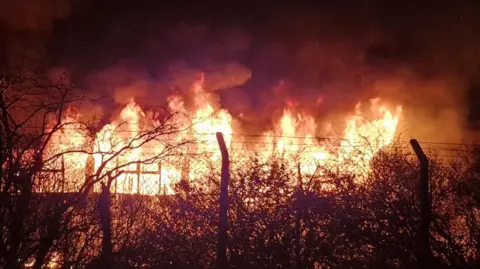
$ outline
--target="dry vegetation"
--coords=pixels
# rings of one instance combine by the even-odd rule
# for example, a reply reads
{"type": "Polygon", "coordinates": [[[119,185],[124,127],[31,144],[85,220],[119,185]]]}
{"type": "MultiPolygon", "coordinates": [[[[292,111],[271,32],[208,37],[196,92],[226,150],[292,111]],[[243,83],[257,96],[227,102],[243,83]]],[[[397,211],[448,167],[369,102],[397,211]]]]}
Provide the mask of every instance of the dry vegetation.
{"type": "MultiPolygon", "coordinates": [[[[213,268],[215,264],[215,251],[217,239],[218,201],[220,171],[216,164],[206,165],[212,170],[194,181],[179,181],[174,187],[175,195],[148,195],[100,193],[91,191],[93,184],[109,177],[108,183],[115,180],[116,170],[103,171],[89,176],[78,192],[64,193],[40,193],[33,191],[39,176],[49,176],[42,170],[44,151],[49,137],[61,128],[61,120],[49,130],[44,124],[33,132],[29,124],[53,115],[60,120],[68,102],[75,102],[86,98],[71,91],[63,84],[38,84],[38,80],[4,75],[1,86],[0,115],[1,140],[0,203],[0,268],[107,268],[213,268]],[[12,108],[21,108],[24,101],[39,106],[33,117],[17,120],[18,114],[13,115],[12,108]],[[48,102],[33,96],[49,96],[48,102]]],[[[418,195],[419,169],[417,159],[400,151],[390,150],[376,155],[372,162],[370,172],[360,180],[336,167],[329,170],[319,167],[313,175],[304,173],[294,161],[278,158],[261,161],[253,157],[232,160],[229,194],[228,262],[232,268],[418,268],[419,247],[417,237],[419,218],[418,195]]],[[[432,157],[430,171],[433,217],[431,225],[431,248],[439,267],[476,268],[480,265],[480,178],[480,158],[473,149],[448,162],[432,157]]],[[[166,133],[172,132],[171,126],[148,131],[148,139],[159,140],[166,133]]],[[[164,152],[154,155],[155,161],[161,161],[164,152]]],[[[170,147],[186,145],[189,141],[182,141],[170,147]]],[[[196,155],[192,162],[206,162],[196,155]]]]}

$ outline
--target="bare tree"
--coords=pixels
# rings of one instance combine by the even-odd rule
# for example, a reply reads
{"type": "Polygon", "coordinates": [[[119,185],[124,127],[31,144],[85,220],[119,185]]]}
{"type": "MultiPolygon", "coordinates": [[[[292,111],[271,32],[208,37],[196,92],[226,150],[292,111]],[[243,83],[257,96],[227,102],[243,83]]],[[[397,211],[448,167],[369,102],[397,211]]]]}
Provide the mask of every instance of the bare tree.
{"type": "Polygon", "coordinates": [[[21,70],[15,73],[2,72],[0,76],[0,180],[1,195],[0,218],[1,223],[0,236],[2,240],[0,254],[0,265],[9,268],[18,268],[25,263],[28,258],[33,255],[42,261],[42,254],[55,238],[58,221],[68,207],[56,203],[47,204],[41,209],[33,202],[39,197],[34,193],[35,185],[35,179],[42,171],[44,153],[53,134],[63,127],[62,120],[67,107],[74,102],[85,100],[85,96],[71,90],[62,78],[55,82],[43,77],[36,76],[27,70],[21,70]]]}
{"type": "MultiPolygon", "coordinates": [[[[69,119],[70,109],[78,104],[90,100],[86,95],[69,87],[63,79],[53,82],[46,78],[37,76],[25,70],[16,73],[2,73],[0,81],[0,184],[1,191],[0,220],[1,230],[0,267],[19,268],[29,263],[33,268],[41,268],[53,254],[53,250],[59,248],[60,241],[67,240],[64,233],[72,233],[72,227],[82,227],[77,216],[86,209],[85,202],[92,198],[91,193],[99,190],[99,183],[103,182],[110,186],[119,177],[132,166],[139,167],[138,174],[137,190],[140,190],[141,166],[156,165],[160,160],[182,154],[179,149],[189,141],[174,139],[175,134],[181,131],[176,125],[171,123],[176,114],[167,110],[151,115],[151,121],[133,134],[114,139],[117,132],[128,131],[129,122],[120,122],[111,131],[109,141],[98,139],[90,120],[69,119]],[[79,133],[82,137],[82,143],[71,145],[56,145],[57,135],[68,130],[79,133]],[[81,155],[84,161],[83,176],[68,174],[74,170],[73,159],[81,155]],[[123,158],[133,152],[154,146],[153,151],[134,158],[123,158]],[[96,140],[108,144],[107,148],[94,144],[96,140]],[[94,161],[93,169],[88,169],[88,162],[94,161]]],[[[109,190],[104,192],[106,196],[110,195],[109,190]]],[[[104,227],[108,222],[101,221],[104,227]]],[[[83,245],[77,241],[74,245],[83,245]]]]}

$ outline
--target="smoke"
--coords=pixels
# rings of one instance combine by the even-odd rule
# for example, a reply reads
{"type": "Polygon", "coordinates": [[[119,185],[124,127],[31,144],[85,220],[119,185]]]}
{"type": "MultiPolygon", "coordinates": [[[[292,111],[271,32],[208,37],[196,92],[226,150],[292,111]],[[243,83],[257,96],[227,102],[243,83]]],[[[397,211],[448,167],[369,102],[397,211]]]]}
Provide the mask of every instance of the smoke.
{"type": "MultiPolygon", "coordinates": [[[[103,30],[100,24],[99,36],[93,39],[83,38],[87,44],[75,48],[83,58],[93,49],[106,54],[101,66],[83,67],[88,73],[82,79],[86,89],[112,98],[111,106],[118,107],[128,102],[131,97],[146,105],[164,102],[173,91],[188,95],[188,90],[202,72],[205,76],[205,89],[218,97],[218,105],[227,109],[246,125],[267,126],[272,117],[280,113],[287,101],[295,100],[300,108],[314,113],[320,122],[336,121],[352,111],[357,102],[379,96],[394,106],[400,104],[404,107],[403,128],[405,134],[422,140],[457,141],[469,133],[467,116],[475,109],[467,102],[470,89],[479,82],[478,66],[480,62],[479,9],[467,4],[446,5],[408,4],[397,6],[381,1],[348,7],[325,3],[321,8],[303,7],[296,8],[277,6],[274,11],[264,10],[250,10],[248,20],[230,8],[216,13],[221,19],[213,20],[209,14],[201,17],[199,12],[185,8],[169,12],[171,16],[147,15],[148,11],[140,9],[128,15],[122,31],[113,33],[106,22],[103,30]]],[[[126,10],[115,10],[117,17],[108,16],[108,21],[117,20],[120,26],[126,10]]],[[[64,56],[74,65],[83,62],[74,55],[64,56]]],[[[82,32],[69,34],[66,39],[82,38],[82,32]]]]}
{"type": "MultiPolygon", "coordinates": [[[[273,90],[261,92],[261,100],[274,100],[267,103],[277,102],[276,97],[296,99],[319,117],[328,120],[335,120],[336,116],[341,118],[353,108],[356,102],[363,101],[378,96],[389,101],[393,105],[402,104],[404,108],[404,115],[401,129],[405,134],[422,140],[439,141],[458,141],[469,134],[467,116],[472,109],[468,104],[466,98],[472,83],[478,75],[480,41],[476,34],[479,28],[478,14],[469,6],[425,8],[416,5],[402,9],[396,13],[390,11],[391,17],[379,16],[377,12],[369,10],[354,17],[339,16],[340,12],[331,12],[329,17],[316,20],[307,12],[302,14],[303,18],[298,20],[289,18],[288,22],[295,26],[285,27],[284,21],[274,18],[268,29],[284,29],[284,44],[266,44],[263,51],[274,50],[261,58],[262,64],[274,61],[273,73],[289,83],[284,83],[280,95],[276,86],[273,90]],[[313,32],[304,33],[300,29],[308,29],[312,24],[318,25],[313,32]],[[297,41],[303,33],[308,42],[292,42],[295,35],[297,41]],[[297,29],[296,33],[290,33],[289,28],[297,29]],[[322,104],[314,104],[320,98],[322,104]]],[[[263,71],[253,69],[254,75],[263,71]]]]}
{"type": "MultiPolygon", "coordinates": [[[[153,79],[148,72],[140,67],[137,67],[127,62],[90,73],[84,78],[83,86],[88,95],[94,95],[98,100],[96,105],[95,116],[102,115],[103,122],[107,122],[111,119],[116,117],[122,108],[133,99],[138,103],[145,107],[162,106],[171,90],[169,85],[157,80],[153,79]]],[[[90,109],[86,114],[90,114],[90,109]]]]}
{"type": "Polygon", "coordinates": [[[65,18],[69,15],[70,9],[69,1],[65,0],[0,0],[0,33],[3,37],[3,42],[0,42],[0,47],[4,47],[4,60],[9,66],[15,67],[27,61],[33,62],[37,65],[44,60],[48,35],[52,31],[55,21],[61,19],[65,18]]]}
{"type": "MultiPolygon", "coordinates": [[[[228,89],[242,85],[248,81],[251,77],[251,72],[245,67],[235,62],[219,63],[219,62],[204,64],[200,67],[192,67],[184,62],[176,62],[171,64],[162,72],[160,76],[156,77],[143,68],[138,64],[129,61],[98,71],[90,73],[85,80],[85,87],[88,92],[92,93],[96,93],[105,98],[102,103],[105,108],[111,112],[110,116],[115,117],[121,108],[133,99],[136,102],[146,107],[161,106],[166,106],[166,101],[169,95],[175,94],[179,94],[186,98],[188,103],[192,103],[194,99],[191,89],[193,84],[200,79],[202,74],[206,78],[203,85],[206,92],[213,92],[228,89]]],[[[218,97],[214,93],[210,98],[217,108],[222,107],[218,97]]]]}
{"type": "Polygon", "coordinates": [[[1,8],[0,11],[0,22],[9,28],[17,30],[40,31],[48,31],[52,29],[54,21],[57,19],[64,18],[69,14],[69,5],[68,1],[62,0],[1,0],[0,3],[1,8]]]}
{"type": "Polygon", "coordinates": [[[207,91],[212,91],[223,90],[232,88],[243,85],[250,79],[252,75],[250,70],[238,63],[233,62],[223,63],[216,63],[204,64],[197,68],[190,67],[186,62],[179,62],[171,65],[168,69],[167,80],[175,87],[184,91],[190,89],[194,82],[199,79],[199,74],[204,74],[205,79],[204,86],[207,91]]]}

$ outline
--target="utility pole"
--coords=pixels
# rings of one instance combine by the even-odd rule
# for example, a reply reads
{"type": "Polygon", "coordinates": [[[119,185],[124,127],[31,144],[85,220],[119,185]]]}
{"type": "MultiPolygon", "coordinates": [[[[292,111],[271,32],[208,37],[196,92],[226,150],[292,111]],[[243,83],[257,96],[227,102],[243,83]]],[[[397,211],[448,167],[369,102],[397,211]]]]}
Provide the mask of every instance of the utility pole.
{"type": "Polygon", "coordinates": [[[300,244],[301,230],[301,226],[303,199],[303,188],[301,170],[300,164],[299,162],[297,166],[298,176],[298,188],[297,188],[295,201],[296,205],[295,228],[295,260],[296,268],[301,268],[300,244]]]}
{"type": "Polygon", "coordinates": [[[420,247],[420,252],[419,261],[422,268],[428,268],[431,266],[431,262],[433,261],[430,247],[429,234],[429,227],[431,219],[431,209],[429,187],[429,162],[421,147],[416,139],[411,139],[410,143],[419,161],[420,165],[420,185],[419,189],[420,211],[420,229],[419,233],[420,247]]]}
{"type": "Polygon", "coordinates": [[[229,156],[227,148],[224,139],[222,132],[217,132],[216,136],[219,146],[221,153],[222,158],[221,177],[220,191],[219,202],[219,221],[218,232],[217,257],[217,269],[227,269],[227,256],[226,251],[228,238],[227,235],[228,219],[227,221],[228,201],[228,186],[230,177],[229,168],[229,156]]]}

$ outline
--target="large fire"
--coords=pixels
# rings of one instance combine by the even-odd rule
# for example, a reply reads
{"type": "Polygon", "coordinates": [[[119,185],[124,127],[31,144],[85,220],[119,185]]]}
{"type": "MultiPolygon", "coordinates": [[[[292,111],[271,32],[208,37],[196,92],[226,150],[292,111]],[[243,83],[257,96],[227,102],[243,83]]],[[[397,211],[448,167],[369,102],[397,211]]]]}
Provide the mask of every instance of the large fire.
{"type": "MultiPolygon", "coordinates": [[[[49,144],[48,157],[67,151],[61,158],[51,158],[48,171],[61,171],[66,183],[63,187],[49,185],[41,191],[74,191],[86,181],[91,174],[105,182],[110,178],[112,191],[119,193],[135,193],[142,194],[173,193],[173,183],[183,178],[193,180],[208,172],[208,163],[190,161],[187,159],[207,153],[210,161],[216,163],[220,158],[215,132],[222,132],[233,157],[240,158],[235,153],[245,142],[253,146],[252,153],[264,161],[274,158],[290,159],[305,174],[317,173],[319,167],[334,169],[339,167],[349,173],[360,174],[369,170],[369,163],[376,153],[390,144],[394,139],[402,110],[401,106],[391,109],[378,98],[371,100],[367,112],[364,104],[358,103],[353,113],[345,118],[345,126],[342,139],[320,138],[316,135],[319,125],[314,116],[308,112],[287,104],[282,115],[273,125],[272,129],[259,135],[236,135],[244,132],[232,128],[233,117],[228,111],[218,107],[214,94],[203,89],[203,76],[192,85],[191,94],[193,101],[187,110],[186,100],[181,96],[174,95],[169,98],[169,109],[179,113],[171,119],[177,131],[153,138],[154,133],[162,123],[154,114],[146,113],[132,98],[118,116],[94,135],[88,136],[85,128],[76,121],[82,116],[77,113],[67,113],[63,120],[64,125],[54,134],[49,144]],[[157,157],[165,152],[169,143],[180,143],[189,140],[174,154],[157,157]]],[[[101,190],[96,184],[94,190],[101,190]]]]}

